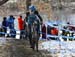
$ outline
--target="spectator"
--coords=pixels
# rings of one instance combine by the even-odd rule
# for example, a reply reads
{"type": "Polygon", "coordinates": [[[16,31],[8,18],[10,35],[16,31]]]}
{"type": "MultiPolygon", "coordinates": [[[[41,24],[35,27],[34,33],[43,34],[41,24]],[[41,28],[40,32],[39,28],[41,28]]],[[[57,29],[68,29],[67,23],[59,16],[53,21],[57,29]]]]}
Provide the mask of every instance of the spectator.
{"type": "Polygon", "coordinates": [[[28,36],[28,18],[30,14],[29,12],[26,12],[26,15],[24,21],[24,25],[25,35],[26,40],[28,36]]]}
{"type": "Polygon", "coordinates": [[[29,12],[26,12],[26,15],[24,21],[24,29],[27,29],[28,18],[30,14],[29,12]]]}
{"type": "Polygon", "coordinates": [[[14,29],[14,19],[13,15],[9,15],[11,16],[8,18],[8,25],[10,29],[14,29]]]}
{"type": "Polygon", "coordinates": [[[8,26],[10,30],[10,35],[8,36],[15,37],[12,35],[14,32],[14,21],[15,17],[14,19],[13,15],[10,15],[8,19],[8,26]]]}
{"type": "Polygon", "coordinates": [[[47,33],[50,34],[51,34],[51,28],[48,24],[47,29],[47,33]]]}
{"type": "MultiPolygon", "coordinates": [[[[51,31],[51,35],[57,36],[58,34],[58,30],[56,28],[52,27],[51,31]]],[[[51,39],[55,40],[57,38],[51,37],[51,39]]]]}
{"type": "Polygon", "coordinates": [[[46,28],[45,23],[42,27],[42,38],[45,39],[46,39],[46,28]]]}
{"type": "MultiPolygon", "coordinates": [[[[8,18],[4,17],[2,23],[3,32],[6,33],[7,31],[8,24],[7,19],[8,18]]],[[[4,33],[4,35],[5,35],[5,34],[4,33]]]]}
{"type": "Polygon", "coordinates": [[[58,35],[58,30],[56,28],[52,28],[51,30],[51,34],[54,35],[58,35]]]}
{"type": "Polygon", "coordinates": [[[15,17],[14,19],[13,15],[10,15],[8,19],[8,26],[10,30],[10,36],[13,37],[15,36],[11,35],[14,33],[14,23],[15,17]]]}
{"type": "Polygon", "coordinates": [[[25,19],[27,23],[28,21],[28,16],[31,14],[28,12],[26,12],[26,16],[25,19]]]}
{"type": "Polygon", "coordinates": [[[24,27],[24,21],[22,20],[22,16],[19,16],[18,21],[18,25],[20,32],[20,39],[24,38],[23,37],[24,31],[23,33],[24,27]]]}
{"type": "Polygon", "coordinates": [[[18,25],[18,19],[17,18],[14,20],[14,24],[15,36],[17,36],[17,31],[19,30],[18,25]]]}
{"type": "Polygon", "coordinates": [[[13,17],[15,25],[14,23],[13,25],[14,27],[15,28],[11,29],[10,34],[11,32],[11,37],[15,38],[16,34],[16,30],[15,26],[18,27],[16,26],[17,22],[17,20],[15,24],[15,18],[15,17],[13,17]]]}
{"type": "Polygon", "coordinates": [[[18,25],[18,19],[15,19],[14,22],[14,28],[15,30],[19,30],[18,25]]]}

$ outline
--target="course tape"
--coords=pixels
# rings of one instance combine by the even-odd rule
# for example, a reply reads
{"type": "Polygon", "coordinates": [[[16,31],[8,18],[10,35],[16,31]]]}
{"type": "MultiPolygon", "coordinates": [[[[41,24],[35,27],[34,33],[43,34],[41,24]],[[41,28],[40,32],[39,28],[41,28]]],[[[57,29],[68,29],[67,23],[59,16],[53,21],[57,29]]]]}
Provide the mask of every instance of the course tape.
{"type": "MultiPolygon", "coordinates": [[[[59,36],[47,34],[48,35],[46,35],[48,39],[48,37],[59,38],[59,37],[66,38],[71,38],[75,39],[75,37],[70,37],[72,36],[68,37],[70,36],[61,36],[63,35],[59,36]]],[[[15,33],[10,33],[0,32],[0,34],[4,34],[15,35],[20,35],[15,33]]],[[[9,29],[12,31],[16,31],[16,32],[18,31],[23,32],[21,31],[26,32],[25,30],[21,30],[9,29]]],[[[63,30],[71,32],[75,32],[75,31],[72,31],[64,29],[61,29],[59,30],[63,30]]],[[[40,34],[46,34],[46,33],[39,31],[40,34]]],[[[8,27],[2,26],[3,28],[7,28],[8,27]]],[[[54,27],[54,26],[53,25],[53,27],[54,27]]],[[[56,27],[55,26],[55,28],[56,28],[56,27]]]]}
{"type": "MultiPolygon", "coordinates": [[[[65,39],[66,38],[70,39],[69,38],[75,39],[75,37],[64,36],[60,35],[62,36],[51,35],[49,34],[45,36],[47,36],[47,38],[52,37],[53,38],[57,38],[61,37],[65,39]]],[[[0,32],[0,34],[4,34],[15,35],[21,35],[19,34],[8,33],[0,32]]],[[[38,33],[45,34],[47,33],[40,32],[38,33]]]]}

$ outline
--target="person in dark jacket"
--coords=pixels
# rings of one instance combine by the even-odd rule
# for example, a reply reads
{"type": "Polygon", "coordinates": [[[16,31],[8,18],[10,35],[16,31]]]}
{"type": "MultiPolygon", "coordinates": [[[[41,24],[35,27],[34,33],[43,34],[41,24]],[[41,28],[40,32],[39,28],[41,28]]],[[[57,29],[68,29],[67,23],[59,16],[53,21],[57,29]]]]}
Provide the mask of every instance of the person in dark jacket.
{"type": "Polygon", "coordinates": [[[42,29],[42,38],[45,39],[46,39],[46,28],[45,24],[43,24],[42,29]]]}
{"type": "Polygon", "coordinates": [[[25,21],[28,22],[28,17],[30,14],[31,13],[27,12],[26,13],[25,21]]]}
{"type": "MultiPolygon", "coordinates": [[[[7,31],[8,24],[7,19],[8,18],[4,17],[2,23],[3,32],[6,33],[7,31]]],[[[5,34],[4,33],[4,35],[5,35],[5,34]]]]}
{"type": "Polygon", "coordinates": [[[27,39],[28,35],[28,18],[30,14],[29,12],[26,12],[26,15],[24,21],[24,25],[25,35],[25,39],[27,39]]]}
{"type": "Polygon", "coordinates": [[[28,18],[30,14],[29,12],[26,12],[26,15],[24,21],[24,29],[26,30],[27,29],[28,19],[28,18]]]}

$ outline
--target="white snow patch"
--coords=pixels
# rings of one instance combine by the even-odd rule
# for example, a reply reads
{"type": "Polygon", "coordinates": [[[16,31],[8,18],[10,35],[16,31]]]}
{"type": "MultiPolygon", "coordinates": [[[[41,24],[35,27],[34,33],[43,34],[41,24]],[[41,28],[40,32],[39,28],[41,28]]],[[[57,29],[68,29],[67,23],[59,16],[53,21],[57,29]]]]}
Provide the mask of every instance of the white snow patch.
{"type": "Polygon", "coordinates": [[[62,42],[58,41],[53,40],[49,41],[46,41],[40,44],[39,45],[39,50],[47,50],[47,51],[52,53],[53,54],[58,54],[58,57],[65,57],[63,56],[67,57],[70,57],[75,56],[74,53],[75,55],[75,41],[67,41],[69,42],[61,41],[62,42]]]}

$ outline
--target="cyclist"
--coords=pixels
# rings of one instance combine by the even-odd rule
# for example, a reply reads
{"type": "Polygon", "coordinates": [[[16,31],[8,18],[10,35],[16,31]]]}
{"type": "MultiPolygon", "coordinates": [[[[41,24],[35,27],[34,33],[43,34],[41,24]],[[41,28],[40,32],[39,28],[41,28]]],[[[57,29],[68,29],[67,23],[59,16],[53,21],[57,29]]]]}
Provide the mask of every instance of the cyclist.
{"type": "MultiPolygon", "coordinates": [[[[31,27],[32,27],[34,22],[37,21],[37,29],[36,28],[39,37],[40,36],[39,31],[40,31],[40,25],[39,25],[40,22],[39,21],[39,19],[40,19],[41,22],[42,24],[42,19],[37,10],[36,10],[36,7],[34,5],[29,6],[29,12],[30,12],[30,15],[28,16],[28,26],[29,26],[29,40],[30,40],[30,45],[31,45],[31,48],[35,48],[33,47],[34,44],[33,44],[33,41],[32,41],[32,33],[31,32],[33,32],[31,31],[32,28],[31,27]],[[38,19],[38,18],[40,18],[38,19]]],[[[38,47],[37,47],[37,51],[38,51],[38,47]]],[[[37,45],[38,45],[38,42],[37,42],[37,45]]],[[[38,37],[38,38],[40,38],[38,37]]]]}

